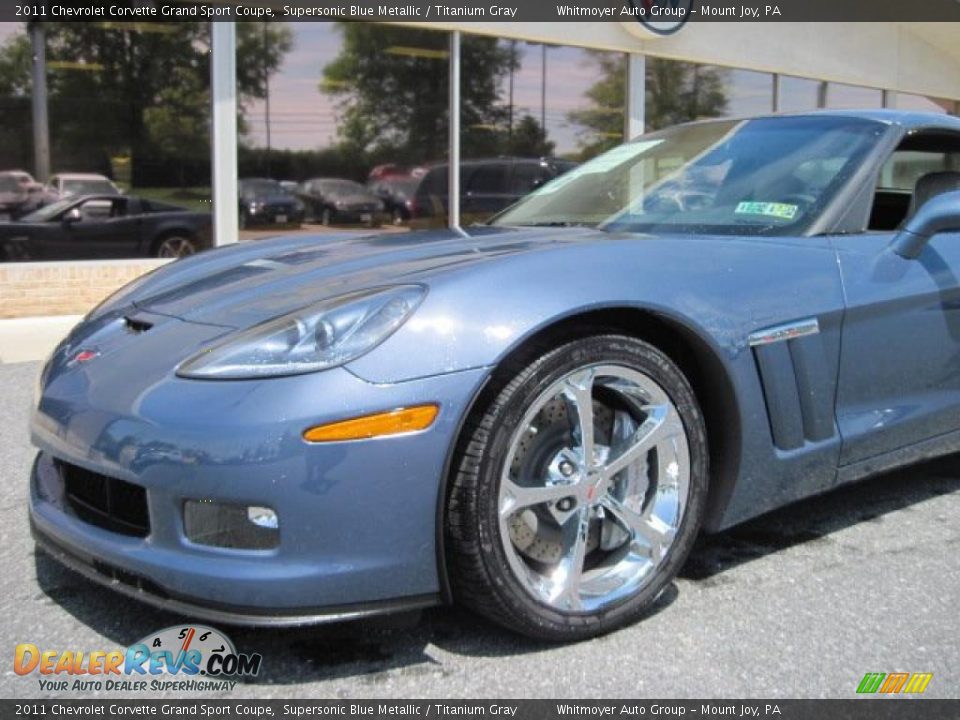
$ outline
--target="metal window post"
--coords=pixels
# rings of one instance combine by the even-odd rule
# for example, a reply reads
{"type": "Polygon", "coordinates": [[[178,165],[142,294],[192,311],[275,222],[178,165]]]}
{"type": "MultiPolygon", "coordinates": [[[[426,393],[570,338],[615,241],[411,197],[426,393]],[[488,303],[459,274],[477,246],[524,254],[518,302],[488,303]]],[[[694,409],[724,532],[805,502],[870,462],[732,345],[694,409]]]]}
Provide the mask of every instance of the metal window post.
{"type": "Polygon", "coordinates": [[[47,83],[46,79],[45,34],[42,22],[33,22],[31,28],[32,54],[32,114],[34,153],[34,176],[40,182],[47,182],[50,174],[50,156],[48,114],[47,83]]]}
{"type": "Polygon", "coordinates": [[[460,64],[461,32],[452,30],[449,40],[449,72],[448,101],[449,105],[448,140],[448,225],[451,229],[462,232],[460,225],[460,64]]]}
{"type": "Polygon", "coordinates": [[[218,246],[234,243],[238,240],[238,219],[237,204],[238,192],[237,123],[236,52],[236,28],[234,22],[211,22],[212,48],[211,71],[212,127],[212,168],[214,215],[214,244],[218,246]]]}
{"type": "Polygon", "coordinates": [[[772,112],[777,113],[780,111],[781,103],[781,96],[782,90],[781,75],[775,72],[772,76],[772,101],[771,106],[772,112]]]}
{"type": "Polygon", "coordinates": [[[817,99],[817,108],[823,109],[828,107],[829,97],[829,85],[828,81],[821,81],[818,86],[817,99]]]}
{"type": "Polygon", "coordinates": [[[897,95],[896,91],[884,89],[882,92],[882,108],[897,108],[897,95]]]}
{"type": "Polygon", "coordinates": [[[645,100],[646,60],[644,55],[631,53],[627,55],[626,94],[626,112],[624,134],[624,140],[629,140],[645,132],[645,100]]]}

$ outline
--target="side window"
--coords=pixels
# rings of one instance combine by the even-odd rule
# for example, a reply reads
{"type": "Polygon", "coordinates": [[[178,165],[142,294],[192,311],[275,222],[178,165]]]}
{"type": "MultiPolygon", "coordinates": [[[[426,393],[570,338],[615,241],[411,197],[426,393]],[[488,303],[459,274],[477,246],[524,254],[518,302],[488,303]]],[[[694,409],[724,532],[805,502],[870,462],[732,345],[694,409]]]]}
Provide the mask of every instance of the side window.
{"type": "MultiPolygon", "coordinates": [[[[868,229],[872,231],[896,231],[915,209],[914,195],[918,187],[926,194],[924,179],[934,175],[957,173],[957,182],[960,183],[960,136],[920,136],[909,137],[894,152],[883,166],[879,174],[868,229]]],[[[922,203],[927,197],[917,198],[922,203]]]]}
{"type": "Polygon", "coordinates": [[[499,163],[478,167],[466,184],[466,190],[471,193],[476,194],[497,194],[504,193],[506,189],[506,166],[499,163]]]}
{"type": "Polygon", "coordinates": [[[536,164],[530,163],[520,163],[513,166],[510,182],[509,190],[510,194],[521,196],[525,195],[529,193],[546,182],[549,178],[547,170],[536,164]]]}

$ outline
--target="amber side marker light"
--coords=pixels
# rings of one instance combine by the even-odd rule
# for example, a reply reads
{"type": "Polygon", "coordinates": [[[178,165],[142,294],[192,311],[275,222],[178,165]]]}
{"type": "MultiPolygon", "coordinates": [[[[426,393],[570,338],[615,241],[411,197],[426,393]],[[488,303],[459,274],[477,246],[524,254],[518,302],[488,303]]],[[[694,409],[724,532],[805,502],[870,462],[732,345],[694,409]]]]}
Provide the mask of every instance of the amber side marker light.
{"type": "Polygon", "coordinates": [[[312,427],[304,431],[303,438],[310,442],[326,442],[365,439],[414,432],[427,429],[434,421],[440,409],[434,404],[406,407],[312,427]]]}

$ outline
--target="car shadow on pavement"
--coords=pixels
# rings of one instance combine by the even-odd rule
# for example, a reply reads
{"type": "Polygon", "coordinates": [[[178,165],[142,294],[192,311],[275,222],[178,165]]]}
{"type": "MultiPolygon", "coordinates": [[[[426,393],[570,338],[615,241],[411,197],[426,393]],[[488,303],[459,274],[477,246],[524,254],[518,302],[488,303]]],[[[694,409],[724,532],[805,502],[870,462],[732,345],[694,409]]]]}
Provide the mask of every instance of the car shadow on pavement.
{"type": "Polygon", "coordinates": [[[804,543],[829,542],[831,534],[850,526],[865,522],[883,522],[883,516],[923,501],[960,490],[960,453],[854,483],[776,510],[723,532],[700,537],[678,577],[707,583],[718,574],[745,562],[804,543]]]}
{"type": "MultiPolygon", "coordinates": [[[[412,677],[445,673],[442,655],[492,657],[538,652],[555,646],[520,637],[466,610],[456,607],[437,607],[419,613],[302,628],[266,629],[220,626],[231,637],[240,652],[263,654],[262,673],[246,683],[283,685],[351,677],[368,679],[372,694],[398,672],[412,677]]],[[[830,534],[861,522],[881,522],[884,515],[923,501],[960,490],[960,454],[845,487],[768,514],[722,533],[700,538],[679,577],[699,584],[717,582],[716,575],[736,566],[802,543],[830,541],[830,534]]],[[[35,554],[36,576],[46,605],[55,605],[122,648],[141,640],[149,632],[192,621],[127,599],[66,569],[39,550],[35,554]]],[[[671,584],[647,615],[655,615],[667,607],[678,597],[677,585],[671,584]]]]}

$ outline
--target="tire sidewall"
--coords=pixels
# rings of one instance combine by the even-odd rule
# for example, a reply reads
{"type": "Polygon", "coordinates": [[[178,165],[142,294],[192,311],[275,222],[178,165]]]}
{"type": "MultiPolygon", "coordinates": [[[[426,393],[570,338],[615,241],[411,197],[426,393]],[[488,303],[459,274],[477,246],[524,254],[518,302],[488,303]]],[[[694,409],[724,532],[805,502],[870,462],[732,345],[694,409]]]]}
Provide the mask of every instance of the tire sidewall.
{"type": "Polygon", "coordinates": [[[707,474],[707,445],[703,419],[692,390],[683,375],[665,355],[647,343],[626,336],[603,335],[576,340],[544,355],[517,376],[523,382],[509,384],[493,403],[491,410],[494,420],[478,473],[477,530],[485,566],[499,599],[516,615],[534,620],[527,633],[553,639],[578,639],[609,631],[640,618],[673,578],[688,555],[699,528],[706,496],[707,474]],[[624,366],[648,375],[664,389],[679,412],[686,433],[690,457],[690,480],[685,512],[674,540],[652,578],[636,595],[595,613],[565,614],[538,601],[514,575],[500,537],[498,508],[501,476],[512,438],[531,403],[562,377],[581,367],[600,364],[624,366]]]}

